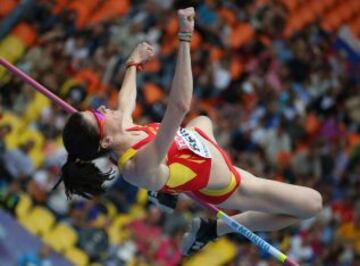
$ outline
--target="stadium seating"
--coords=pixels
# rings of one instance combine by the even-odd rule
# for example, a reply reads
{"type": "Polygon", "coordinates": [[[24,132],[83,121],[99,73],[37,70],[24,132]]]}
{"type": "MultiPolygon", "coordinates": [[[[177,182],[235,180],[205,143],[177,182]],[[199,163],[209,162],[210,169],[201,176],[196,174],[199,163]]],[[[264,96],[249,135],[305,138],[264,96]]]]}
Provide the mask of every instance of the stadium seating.
{"type": "Polygon", "coordinates": [[[76,231],[71,227],[65,224],[61,223],[56,225],[56,227],[52,230],[45,234],[43,238],[44,242],[48,244],[57,251],[62,252],[63,252],[68,249],[74,247],[78,240],[78,235],[76,231]]]}
{"type": "Polygon", "coordinates": [[[76,266],[87,266],[89,262],[89,259],[85,252],[77,248],[69,248],[71,249],[67,249],[64,255],[68,259],[76,266]]]}
{"type": "Polygon", "coordinates": [[[39,235],[43,235],[50,231],[55,222],[55,218],[53,214],[47,209],[43,207],[37,206],[36,206],[27,214],[29,215],[22,215],[19,219],[20,223],[31,232],[34,234],[39,235]]]}
{"type": "Polygon", "coordinates": [[[12,129],[11,133],[6,136],[5,138],[5,142],[8,149],[13,149],[17,147],[18,145],[18,138],[19,136],[26,126],[25,122],[18,116],[16,114],[9,112],[4,112],[2,118],[0,122],[2,124],[8,124],[10,125],[12,129]]]}
{"type": "MultiPolygon", "coordinates": [[[[279,0],[275,3],[282,3],[286,13],[286,28],[284,34],[285,38],[290,38],[298,31],[315,22],[320,24],[325,31],[333,32],[343,25],[348,25],[356,36],[360,37],[360,0],[279,0]]],[[[29,195],[24,193],[20,197],[19,202],[15,209],[16,218],[31,232],[39,236],[54,249],[62,253],[76,265],[88,265],[89,259],[85,253],[76,247],[78,236],[76,230],[69,225],[58,223],[52,213],[43,206],[34,206],[29,195]]],[[[246,67],[246,59],[233,53],[228,60],[224,51],[237,51],[246,46],[258,37],[256,32],[249,21],[239,20],[238,15],[229,6],[223,6],[216,12],[230,28],[230,47],[224,48],[206,42],[203,32],[195,31],[191,44],[192,51],[209,52],[210,60],[218,62],[224,58],[229,61],[229,70],[232,81],[236,81],[249,71],[246,67]]],[[[6,111],[0,123],[9,123],[12,127],[12,133],[6,137],[5,142],[9,149],[16,148],[22,143],[30,139],[35,141],[35,147],[30,156],[36,169],[41,165],[46,155],[43,151],[45,139],[41,133],[34,129],[28,129],[29,125],[38,121],[44,109],[51,106],[50,100],[35,92],[22,117],[6,111]]],[[[78,30],[94,24],[113,20],[128,12],[130,8],[130,1],[111,0],[107,1],[95,0],[55,0],[54,14],[58,14],[63,10],[68,9],[76,13],[76,24],[78,30]]],[[[96,219],[91,221],[92,226],[102,228],[110,222],[110,226],[106,228],[111,244],[118,245],[131,236],[125,226],[135,219],[142,218],[146,214],[144,210],[147,202],[147,195],[145,190],[139,190],[136,201],[127,214],[119,214],[114,204],[110,202],[104,202],[107,213],[98,215],[96,219]]],[[[0,41],[0,56],[15,64],[20,61],[28,48],[34,45],[38,37],[36,32],[31,25],[24,23],[19,23],[10,34],[0,41]]],[[[67,70],[70,77],[61,84],[59,94],[62,98],[66,97],[71,89],[77,85],[85,85],[88,95],[83,105],[89,103],[94,95],[104,95],[105,90],[100,81],[99,72],[89,68],[79,68],[71,66],[67,70]]],[[[200,265],[224,265],[236,256],[236,247],[230,240],[222,239],[206,248],[200,253],[185,262],[185,266],[200,265]]],[[[146,79],[142,88],[141,95],[144,104],[137,103],[134,115],[135,119],[140,118],[147,107],[164,101],[165,97],[164,89],[159,85],[146,79]]],[[[178,41],[176,37],[178,26],[176,17],[172,17],[164,26],[163,33],[160,42],[160,57],[171,57],[178,45],[178,41]]],[[[307,135],[311,137],[317,134],[322,122],[310,113],[305,118],[305,130],[307,135]]],[[[212,100],[198,99],[198,108],[211,116],[216,116],[216,111],[212,100]]],[[[157,58],[145,66],[144,74],[156,74],[162,70],[162,59],[157,58]]],[[[0,8],[0,18],[12,11],[19,0],[3,0],[5,8],[0,8]]],[[[255,101],[251,95],[244,95],[245,102],[242,107],[248,110],[252,108],[255,101]]],[[[6,83],[9,79],[9,74],[0,66],[0,83],[6,83]]],[[[348,146],[354,147],[360,140],[359,135],[349,136],[348,146]]],[[[281,244],[281,250],[289,249],[291,238],[286,236],[281,244]]],[[[109,106],[115,106],[118,92],[114,90],[111,94],[109,106]]],[[[264,35],[260,40],[266,46],[271,44],[272,40],[264,35]]],[[[54,141],[58,146],[62,145],[61,135],[54,141]]],[[[254,2],[259,5],[272,1],[259,0],[254,2]]],[[[283,160],[288,163],[286,159],[292,154],[282,154],[283,160]]],[[[360,243],[356,242],[356,247],[360,251],[360,243]]],[[[188,115],[196,116],[198,110],[188,115]]],[[[297,144],[300,150],[302,144],[297,144]]],[[[351,232],[348,237],[352,237],[351,232]]]]}
{"type": "Polygon", "coordinates": [[[20,195],[20,199],[17,205],[16,206],[15,211],[16,217],[20,220],[21,220],[28,216],[32,208],[32,202],[31,198],[28,194],[24,193],[23,193],[20,195]]]}
{"type": "Polygon", "coordinates": [[[114,244],[118,244],[125,240],[128,237],[129,233],[125,228],[125,225],[131,222],[133,219],[130,215],[124,214],[120,214],[118,215],[117,215],[108,229],[108,234],[110,242],[110,243],[114,244]]]}
{"type": "Polygon", "coordinates": [[[220,239],[215,242],[208,245],[202,252],[197,255],[192,257],[184,263],[184,266],[188,266],[209,265],[224,265],[232,259],[236,254],[237,249],[235,244],[230,241],[226,239],[220,239]],[[216,252],[220,250],[223,252],[216,252]]]}
{"type": "Polygon", "coordinates": [[[89,25],[93,25],[97,23],[102,23],[100,22],[108,21],[112,19],[117,18],[127,13],[130,7],[130,1],[126,0],[121,1],[115,0],[109,0],[102,3],[104,4],[100,6],[87,22],[89,25]]]}
{"type": "Polygon", "coordinates": [[[33,98],[31,102],[27,107],[23,117],[21,118],[28,124],[30,124],[36,121],[38,121],[43,110],[49,107],[51,103],[49,99],[41,94],[39,93],[34,93],[33,98]]]}
{"type": "MultiPolygon", "coordinates": [[[[4,58],[11,63],[17,62],[16,61],[21,58],[24,52],[26,47],[24,42],[16,36],[14,35],[9,35],[2,40],[1,39],[0,46],[0,58],[4,58]]],[[[2,67],[0,67],[0,81],[4,83],[8,82],[10,78],[10,76],[6,69],[2,67]]]]}
{"type": "Polygon", "coordinates": [[[45,155],[42,150],[44,145],[45,139],[43,135],[37,130],[33,129],[25,131],[20,135],[18,137],[18,144],[21,144],[31,140],[32,141],[34,142],[34,147],[30,152],[30,156],[32,161],[35,168],[39,167],[42,163],[45,157],[45,155]]]}

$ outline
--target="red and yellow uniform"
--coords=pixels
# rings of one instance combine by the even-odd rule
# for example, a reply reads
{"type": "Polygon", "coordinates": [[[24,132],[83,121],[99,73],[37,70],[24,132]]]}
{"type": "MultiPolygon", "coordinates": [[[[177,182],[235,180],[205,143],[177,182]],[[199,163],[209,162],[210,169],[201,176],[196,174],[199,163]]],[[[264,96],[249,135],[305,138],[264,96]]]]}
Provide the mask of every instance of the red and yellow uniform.
{"type": "MultiPolygon", "coordinates": [[[[209,181],[212,160],[210,152],[203,141],[191,130],[183,128],[179,128],[176,136],[166,156],[166,163],[169,168],[169,178],[166,184],[161,190],[163,192],[172,193],[191,192],[201,199],[209,203],[218,204],[226,200],[236,189],[240,184],[240,176],[232,164],[227,154],[199,128],[194,129],[197,133],[214,145],[220,152],[224,158],[232,174],[230,183],[225,188],[219,189],[207,189],[206,187],[209,181]]],[[[127,161],[133,157],[139,149],[154,139],[159,127],[159,123],[154,123],[143,126],[136,126],[128,129],[128,131],[142,131],[147,132],[148,136],[131,147],[121,156],[118,162],[119,169],[122,169],[127,161]]]]}

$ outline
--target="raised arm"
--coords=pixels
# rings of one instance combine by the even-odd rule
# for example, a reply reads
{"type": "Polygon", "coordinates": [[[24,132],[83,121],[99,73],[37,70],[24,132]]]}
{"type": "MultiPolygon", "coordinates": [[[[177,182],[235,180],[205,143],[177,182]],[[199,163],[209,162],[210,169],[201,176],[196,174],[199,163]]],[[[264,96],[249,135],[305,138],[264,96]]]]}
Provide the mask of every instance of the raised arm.
{"type": "Polygon", "coordinates": [[[179,39],[180,40],[176,65],[174,78],[171,87],[167,108],[155,139],[138,152],[134,158],[132,163],[128,165],[127,173],[131,178],[134,183],[152,190],[158,190],[165,184],[168,177],[168,168],[161,164],[164,160],[177,131],[190,107],[191,103],[193,87],[193,80],[191,67],[190,48],[190,41],[194,26],[194,19],[195,13],[193,8],[188,8],[183,10],[178,10],[178,17],[180,26],[179,39]]]}
{"type": "Polygon", "coordinates": [[[142,42],[136,46],[126,63],[126,70],[123,81],[120,91],[118,95],[118,110],[122,111],[124,115],[128,119],[132,122],[132,114],[135,109],[136,103],[136,97],[137,93],[136,86],[136,77],[137,69],[142,66],[142,64],[146,62],[152,58],[154,54],[152,46],[146,42],[142,42]]]}
{"type": "Polygon", "coordinates": [[[183,10],[179,10],[178,15],[180,24],[179,43],[178,53],[174,77],[172,83],[167,108],[159,129],[158,133],[154,141],[154,145],[156,148],[156,153],[158,156],[157,163],[160,163],[165,157],[170,146],[174,139],[175,135],[183,120],[190,108],[193,90],[193,79],[191,66],[190,45],[190,39],[194,26],[194,17],[195,13],[193,8],[188,8],[183,10]]]}

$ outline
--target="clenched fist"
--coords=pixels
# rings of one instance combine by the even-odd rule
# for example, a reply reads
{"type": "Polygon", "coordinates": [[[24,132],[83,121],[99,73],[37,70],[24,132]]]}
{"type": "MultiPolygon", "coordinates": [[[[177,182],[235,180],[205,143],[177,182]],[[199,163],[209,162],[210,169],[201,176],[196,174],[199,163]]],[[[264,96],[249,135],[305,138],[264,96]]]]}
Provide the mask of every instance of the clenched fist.
{"type": "Polygon", "coordinates": [[[178,14],[179,28],[180,32],[185,32],[192,33],[194,30],[194,25],[195,11],[193,7],[188,7],[190,8],[182,9],[178,10],[178,14]]]}
{"type": "Polygon", "coordinates": [[[151,59],[154,55],[153,47],[148,43],[146,42],[142,42],[138,44],[131,54],[128,60],[128,62],[131,62],[135,64],[141,64],[145,63],[151,59]]]}

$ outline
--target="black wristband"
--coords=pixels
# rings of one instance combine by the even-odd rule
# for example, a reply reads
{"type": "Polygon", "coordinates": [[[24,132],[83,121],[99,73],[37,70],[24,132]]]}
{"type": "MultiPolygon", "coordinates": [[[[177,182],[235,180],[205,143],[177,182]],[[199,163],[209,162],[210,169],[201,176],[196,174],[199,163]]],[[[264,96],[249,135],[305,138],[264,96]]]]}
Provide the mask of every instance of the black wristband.
{"type": "Polygon", "coordinates": [[[180,41],[191,42],[192,33],[190,32],[179,32],[178,35],[178,37],[180,41]]]}

